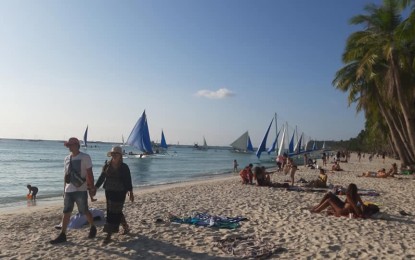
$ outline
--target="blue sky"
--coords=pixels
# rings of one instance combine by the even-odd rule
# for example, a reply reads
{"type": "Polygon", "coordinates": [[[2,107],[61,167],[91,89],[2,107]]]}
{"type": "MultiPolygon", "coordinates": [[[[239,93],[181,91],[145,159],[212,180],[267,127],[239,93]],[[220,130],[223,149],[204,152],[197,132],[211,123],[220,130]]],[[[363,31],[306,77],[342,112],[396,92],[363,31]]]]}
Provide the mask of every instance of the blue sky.
{"type": "Polygon", "coordinates": [[[119,142],[122,135],[126,138],[145,108],[152,139],[158,142],[163,128],[168,143],[192,144],[202,142],[204,135],[209,145],[228,145],[248,129],[255,147],[259,144],[273,115],[277,113],[279,126],[288,121],[291,131],[296,126],[309,137],[319,140],[346,140],[357,135],[364,127],[364,117],[347,104],[347,95],[335,89],[331,84],[336,71],[343,66],[341,59],[347,37],[353,32],[362,29],[347,23],[352,16],[364,13],[363,8],[368,3],[381,3],[377,1],[347,0],[295,1],[261,0],[256,1],[238,0],[223,0],[75,1],[0,1],[0,86],[1,90],[0,115],[0,138],[66,139],[72,136],[82,137],[85,127],[89,124],[89,139],[119,142]]]}

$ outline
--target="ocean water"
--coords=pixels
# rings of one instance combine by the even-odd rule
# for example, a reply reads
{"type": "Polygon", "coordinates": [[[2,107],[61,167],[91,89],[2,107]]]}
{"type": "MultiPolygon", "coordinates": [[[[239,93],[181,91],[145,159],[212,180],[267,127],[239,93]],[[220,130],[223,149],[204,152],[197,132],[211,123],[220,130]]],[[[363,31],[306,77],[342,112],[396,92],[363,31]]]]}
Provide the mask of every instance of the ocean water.
{"type": "MultiPolygon", "coordinates": [[[[28,191],[25,185],[30,184],[39,188],[39,192],[37,196],[38,202],[55,200],[60,199],[63,191],[63,159],[69,152],[62,141],[0,139],[0,208],[16,207],[28,205],[26,198],[28,191]]],[[[190,147],[178,146],[169,148],[167,154],[148,158],[125,158],[124,162],[130,167],[134,188],[181,182],[212,177],[223,174],[229,174],[233,169],[233,160],[237,159],[240,169],[249,163],[266,166],[275,166],[272,156],[264,152],[260,162],[254,154],[242,154],[234,153],[226,148],[213,148],[206,151],[194,150],[190,147]]],[[[106,154],[114,144],[97,142],[89,144],[93,146],[82,150],[89,154],[92,160],[95,179],[99,177],[103,164],[108,158],[106,154]]],[[[126,152],[135,151],[129,147],[125,147],[126,152]]]]}

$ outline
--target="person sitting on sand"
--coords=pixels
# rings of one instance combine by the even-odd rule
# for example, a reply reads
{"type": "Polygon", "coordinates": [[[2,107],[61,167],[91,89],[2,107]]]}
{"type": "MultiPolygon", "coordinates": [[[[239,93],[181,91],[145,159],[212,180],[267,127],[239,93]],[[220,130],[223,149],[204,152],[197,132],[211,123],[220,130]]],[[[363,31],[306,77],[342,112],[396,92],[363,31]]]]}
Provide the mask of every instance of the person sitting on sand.
{"type": "Polygon", "coordinates": [[[398,170],[397,165],[396,163],[393,163],[391,168],[388,170],[387,175],[390,177],[394,177],[395,174],[398,174],[398,170]]]}
{"type": "Polygon", "coordinates": [[[332,166],[332,171],[342,171],[342,170],[339,163],[338,163],[336,160],[332,166]]]}
{"type": "Polygon", "coordinates": [[[252,170],[253,166],[254,165],[250,164],[247,166],[242,170],[241,170],[239,174],[242,180],[242,183],[245,184],[252,184],[253,179],[253,175],[252,170]]]}
{"type": "Polygon", "coordinates": [[[266,186],[266,179],[265,174],[261,167],[255,167],[253,170],[254,177],[253,177],[256,181],[258,186],[266,186]]]}
{"type": "Polygon", "coordinates": [[[271,181],[270,176],[271,173],[267,172],[265,167],[263,166],[261,167],[255,167],[254,170],[254,179],[256,179],[258,187],[259,186],[269,186],[271,185],[271,181]]]}
{"type": "Polygon", "coordinates": [[[320,168],[319,178],[315,180],[313,180],[306,186],[310,187],[321,188],[326,188],[327,186],[327,181],[328,177],[324,169],[320,168]]]}
{"type": "Polygon", "coordinates": [[[32,197],[31,195],[31,200],[36,200],[36,196],[38,192],[38,188],[34,186],[32,186],[29,184],[28,183],[27,187],[29,191],[28,195],[30,195],[31,193],[32,197]]]}
{"type": "Polygon", "coordinates": [[[351,183],[348,187],[346,193],[346,199],[344,202],[331,192],[328,192],[323,198],[318,205],[315,206],[310,209],[310,212],[315,213],[319,213],[326,209],[330,207],[333,211],[334,215],[338,217],[347,215],[351,213],[358,217],[363,217],[364,207],[365,207],[363,202],[358,194],[358,189],[355,184],[351,183]]]}

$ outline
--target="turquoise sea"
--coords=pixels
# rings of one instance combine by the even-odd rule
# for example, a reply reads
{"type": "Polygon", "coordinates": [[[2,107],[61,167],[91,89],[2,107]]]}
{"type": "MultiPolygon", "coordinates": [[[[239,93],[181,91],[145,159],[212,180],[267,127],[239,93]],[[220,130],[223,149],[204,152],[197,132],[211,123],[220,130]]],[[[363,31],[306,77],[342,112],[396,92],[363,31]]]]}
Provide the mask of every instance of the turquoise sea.
{"type": "MultiPolygon", "coordinates": [[[[69,153],[62,141],[30,140],[0,139],[0,208],[4,209],[10,207],[29,206],[26,199],[27,190],[26,185],[30,184],[39,188],[37,205],[47,201],[62,199],[63,186],[63,159],[69,153]]],[[[170,146],[166,155],[143,159],[133,158],[125,158],[124,162],[128,164],[130,168],[135,189],[142,187],[189,181],[197,179],[210,178],[220,175],[231,173],[233,168],[233,159],[237,160],[240,168],[250,163],[263,165],[267,167],[275,166],[273,159],[274,155],[262,154],[260,162],[254,154],[240,154],[231,152],[228,147],[219,147],[211,148],[206,151],[195,150],[191,147],[179,146],[170,146]]],[[[105,155],[116,144],[99,142],[89,143],[92,147],[80,149],[92,157],[94,175],[97,180],[104,162],[109,158],[105,155]]],[[[129,147],[125,147],[126,152],[135,151],[129,147]]]]}

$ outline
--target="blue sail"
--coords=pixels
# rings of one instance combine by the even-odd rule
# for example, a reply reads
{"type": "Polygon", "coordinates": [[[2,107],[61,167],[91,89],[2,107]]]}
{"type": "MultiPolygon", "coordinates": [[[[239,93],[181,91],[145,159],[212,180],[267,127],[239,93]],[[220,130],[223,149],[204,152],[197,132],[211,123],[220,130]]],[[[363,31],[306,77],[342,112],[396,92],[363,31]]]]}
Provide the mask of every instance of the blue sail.
{"type": "Polygon", "coordinates": [[[258,158],[259,159],[262,152],[265,151],[266,151],[266,145],[267,137],[269,133],[271,126],[274,120],[274,117],[271,121],[271,122],[266,132],[265,136],[264,136],[260,146],[259,146],[257,151],[256,154],[256,155],[258,158]]]}
{"type": "Polygon", "coordinates": [[[88,128],[88,124],[87,127],[84,133],[83,139],[84,143],[84,146],[87,147],[87,142],[88,128]]]}
{"type": "Polygon", "coordinates": [[[278,139],[281,129],[277,134],[275,139],[272,145],[268,150],[267,153],[269,154],[273,151],[275,151],[275,149],[278,145],[278,139]]]}
{"type": "Polygon", "coordinates": [[[154,153],[153,152],[150,138],[148,125],[146,116],[145,111],[144,111],[142,115],[138,120],[130,134],[130,135],[127,140],[127,144],[134,147],[143,152],[150,154],[154,153]]]}
{"type": "Polygon", "coordinates": [[[161,140],[160,147],[167,149],[168,147],[168,146],[165,139],[164,133],[162,130],[161,140]]]}
{"type": "Polygon", "coordinates": [[[252,143],[250,138],[248,135],[247,150],[248,151],[254,152],[252,151],[254,151],[252,143]]]}
{"type": "Polygon", "coordinates": [[[289,144],[289,152],[288,150],[289,154],[295,153],[294,152],[294,139],[295,133],[294,131],[291,139],[291,140],[289,144]]]}

